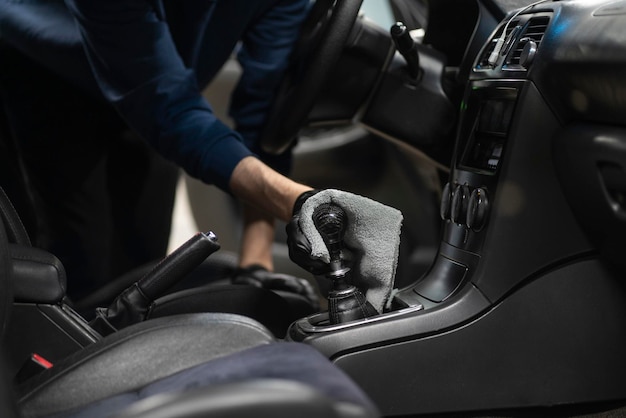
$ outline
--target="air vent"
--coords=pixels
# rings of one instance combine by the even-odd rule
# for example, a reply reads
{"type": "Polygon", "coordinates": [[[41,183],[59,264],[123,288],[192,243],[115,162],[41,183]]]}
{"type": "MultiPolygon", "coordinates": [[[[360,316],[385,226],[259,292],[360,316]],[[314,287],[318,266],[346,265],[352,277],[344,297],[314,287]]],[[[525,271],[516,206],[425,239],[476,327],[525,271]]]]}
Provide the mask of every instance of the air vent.
{"type": "Polygon", "coordinates": [[[551,16],[551,12],[543,12],[532,14],[523,14],[518,16],[509,23],[505,21],[501,23],[494,36],[490,39],[489,44],[485,47],[475,68],[476,71],[482,71],[494,69],[502,64],[502,70],[517,71],[524,71],[527,69],[521,65],[520,58],[525,45],[530,41],[534,42],[537,49],[541,42],[549,24],[551,16]],[[489,63],[489,57],[495,49],[505,27],[506,29],[505,40],[500,50],[500,53],[495,63],[489,63]]]}
{"type": "MultiPolygon", "coordinates": [[[[489,44],[487,46],[484,50],[478,63],[475,68],[477,70],[481,70],[490,69],[494,67],[488,61],[489,57],[494,50],[498,41],[499,40],[506,25],[504,21],[490,40],[489,44]]],[[[519,20],[514,20],[506,29],[506,37],[508,38],[512,31],[518,26],[519,20]]]]}
{"type": "Polygon", "coordinates": [[[520,60],[525,45],[530,41],[534,42],[537,49],[538,49],[548,26],[550,20],[550,16],[537,16],[529,19],[514,46],[507,56],[507,59],[503,69],[516,70],[523,70],[520,60]]]}

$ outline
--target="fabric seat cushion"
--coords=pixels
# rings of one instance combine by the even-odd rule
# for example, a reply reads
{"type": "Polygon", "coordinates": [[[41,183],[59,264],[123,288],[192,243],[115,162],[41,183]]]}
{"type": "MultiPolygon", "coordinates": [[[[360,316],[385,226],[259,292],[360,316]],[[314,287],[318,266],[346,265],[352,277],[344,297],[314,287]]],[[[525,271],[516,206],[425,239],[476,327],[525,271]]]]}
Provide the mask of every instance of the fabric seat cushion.
{"type": "Polygon", "coordinates": [[[335,403],[359,406],[366,411],[376,411],[376,407],[362,391],[348,376],[314,348],[303,343],[287,342],[276,342],[255,347],[190,368],[136,390],[110,397],[71,411],[64,411],[54,417],[81,418],[103,418],[113,416],[138,401],[159,394],[186,391],[223,384],[245,382],[261,379],[268,379],[300,383],[315,390],[335,403]]]}
{"type": "Polygon", "coordinates": [[[76,408],[112,396],[141,388],[157,380],[217,358],[225,356],[253,347],[273,342],[274,338],[269,330],[256,321],[239,315],[216,313],[204,313],[165,317],[139,323],[112,334],[68,357],[28,381],[18,389],[20,409],[24,417],[47,415],[71,408],[76,408]]]}

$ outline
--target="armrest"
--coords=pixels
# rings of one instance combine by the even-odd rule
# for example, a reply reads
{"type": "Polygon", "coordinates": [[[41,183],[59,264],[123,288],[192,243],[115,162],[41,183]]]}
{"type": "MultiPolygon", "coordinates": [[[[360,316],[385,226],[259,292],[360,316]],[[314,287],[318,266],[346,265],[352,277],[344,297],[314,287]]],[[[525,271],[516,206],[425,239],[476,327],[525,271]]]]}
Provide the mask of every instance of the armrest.
{"type": "Polygon", "coordinates": [[[33,247],[16,244],[9,244],[9,252],[11,259],[14,289],[14,300],[18,302],[39,303],[48,303],[52,304],[60,302],[66,296],[66,273],[60,260],[52,254],[46,251],[33,247]]]}

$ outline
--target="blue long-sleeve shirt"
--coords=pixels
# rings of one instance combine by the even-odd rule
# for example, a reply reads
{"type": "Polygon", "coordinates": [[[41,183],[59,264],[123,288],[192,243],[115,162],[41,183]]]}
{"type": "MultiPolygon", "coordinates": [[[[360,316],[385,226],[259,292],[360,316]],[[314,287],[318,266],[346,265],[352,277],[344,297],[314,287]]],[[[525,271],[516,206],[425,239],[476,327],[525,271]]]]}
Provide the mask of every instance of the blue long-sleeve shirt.
{"type": "Polygon", "coordinates": [[[128,124],[165,156],[177,163],[193,176],[228,190],[228,183],[233,170],[239,161],[249,155],[267,115],[273,92],[279,82],[308,6],[309,0],[71,0],[59,1],[41,0],[0,0],[0,37],[50,68],[112,104],[128,124]],[[244,73],[233,95],[231,112],[238,129],[245,137],[231,129],[217,119],[201,92],[232,52],[239,40],[241,44],[238,56],[244,73]]]}

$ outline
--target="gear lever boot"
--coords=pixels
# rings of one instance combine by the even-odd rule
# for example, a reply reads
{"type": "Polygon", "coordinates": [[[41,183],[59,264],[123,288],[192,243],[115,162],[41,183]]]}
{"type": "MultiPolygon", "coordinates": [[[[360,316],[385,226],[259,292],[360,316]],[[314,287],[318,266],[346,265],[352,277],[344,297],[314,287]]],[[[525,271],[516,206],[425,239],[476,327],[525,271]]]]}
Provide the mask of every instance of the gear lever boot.
{"type": "Polygon", "coordinates": [[[350,285],[346,289],[342,290],[333,289],[329,293],[328,297],[329,313],[329,317],[331,324],[338,324],[364,318],[378,314],[371,304],[367,301],[362,293],[354,286],[350,285]]]}
{"type": "Polygon", "coordinates": [[[314,223],[329,251],[331,271],[325,276],[333,282],[333,287],[328,296],[329,308],[329,317],[331,324],[337,324],[372,316],[378,313],[367,300],[359,289],[347,282],[350,268],[344,265],[341,253],[346,226],[347,218],[345,211],[339,206],[328,203],[317,207],[312,215],[314,223]]]}

